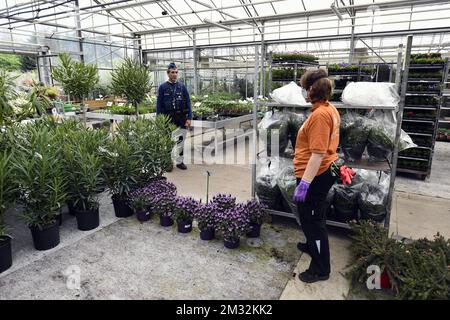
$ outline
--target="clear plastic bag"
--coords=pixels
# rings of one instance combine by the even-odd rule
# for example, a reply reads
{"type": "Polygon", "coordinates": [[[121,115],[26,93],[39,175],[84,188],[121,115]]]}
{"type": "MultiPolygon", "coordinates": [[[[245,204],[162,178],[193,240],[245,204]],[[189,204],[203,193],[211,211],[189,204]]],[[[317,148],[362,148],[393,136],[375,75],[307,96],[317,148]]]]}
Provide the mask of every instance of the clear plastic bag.
{"type": "Polygon", "coordinates": [[[352,112],[348,112],[341,116],[340,137],[340,143],[341,149],[344,155],[345,160],[351,162],[356,161],[361,159],[367,145],[370,128],[368,120],[364,117],[356,113],[352,112]]]}
{"type": "Polygon", "coordinates": [[[296,139],[299,131],[306,120],[308,116],[307,112],[303,111],[299,112],[289,112],[288,115],[289,115],[288,122],[289,139],[291,142],[292,147],[295,151],[296,139]]]}
{"type": "Polygon", "coordinates": [[[290,82],[290,83],[280,88],[276,89],[270,94],[273,99],[278,103],[282,104],[295,105],[310,105],[306,101],[304,97],[303,98],[302,88],[294,82],[290,82]]]}
{"type": "Polygon", "coordinates": [[[390,178],[386,173],[373,171],[365,180],[362,186],[358,200],[358,205],[362,219],[369,220],[373,220],[377,222],[381,222],[385,219],[387,212],[387,204],[389,188],[390,178]]]}
{"type": "Polygon", "coordinates": [[[290,211],[296,214],[297,212],[297,206],[293,199],[293,196],[297,185],[297,181],[292,160],[288,159],[281,158],[280,161],[279,170],[276,181],[278,186],[285,201],[289,207],[290,211]]]}
{"type": "Polygon", "coordinates": [[[363,82],[350,82],[345,88],[342,94],[342,101],[349,106],[361,107],[361,106],[369,108],[374,107],[386,107],[399,106],[400,98],[397,92],[395,84],[391,83],[363,82]]]}
{"type": "MultiPolygon", "coordinates": [[[[368,140],[368,146],[369,160],[373,162],[378,162],[387,160],[391,160],[393,150],[394,150],[396,130],[396,123],[395,116],[392,111],[384,111],[378,110],[371,113],[369,121],[371,120],[370,130],[368,140]]],[[[399,142],[399,151],[402,151],[406,149],[416,147],[410,136],[402,130],[399,142]]]]}
{"type": "Polygon", "coordinates": [[[283,154],[288,145],[289,137],[288,123],[289,117],[286,113],[274,110],[267,112],[261,121],[258,125],[259,135],[266,147],[267,155],[268,157],[277,156],[283,154]],[[275,152],[272,151],[278,151],[278,154],[275,152]]]}
{"type": "Polygon", "coordinates": [[[256,177],[256,181],[255,188],[256,194],[261,203],[265,205],[270,209],[277,210],[281,201],[281,192],[277,184],[277,180],[276,180],[279,169],[279,158],[262,158],[259,162],[259,170],[256,177]]]}

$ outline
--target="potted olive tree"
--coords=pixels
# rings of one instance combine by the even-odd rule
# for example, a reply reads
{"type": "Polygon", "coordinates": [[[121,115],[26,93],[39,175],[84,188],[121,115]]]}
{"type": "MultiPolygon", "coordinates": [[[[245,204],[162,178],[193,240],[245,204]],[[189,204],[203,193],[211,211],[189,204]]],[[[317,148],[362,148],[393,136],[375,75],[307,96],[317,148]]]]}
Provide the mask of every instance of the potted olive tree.
{"type": "Polygon", "coordinates": [[[18,187],[19,202],[23,207],[23,211],[22,216],[28,225],[31,231],[36,250],[45,250],[50,249],[58,245],[60,240],[59,235],[59,226],[57,218],[60,213],[61,204],[66,201],[66,187],[67,181],[63,169],[61,158],[61,151],[54,134],[51,130],[43,125],[41,126],[29,125],[19,129],[25,130],[24,135],[29,144],[18,144],[13,159],[14,172],[18,187]]]}
{"type": "Polygon", "coordinates": [[[84,104],[85,97],[91,92],[99,81],[98,70],[97,66],[92,64],[87,64],[83,61],[74,61],[67,52],[59,55],[59,66],[52,67],[52,75],[54,79],[60,83],[66,93],[75,98],[80,100],[82,109],[86,112],[84,104]]]}
{"type": "Polygon", "coordinates": [[[176,198],[176,205],[175,209],[174,216],[177,222],[177,228],[179,233],[188,233],[192,231],[192,224],[194,216],[199,207],[199,202],[191,197],[182,197],[180,196],[176,198]]]}
{"type": "Polygon", "coordinates": [[[150,71],[146,66],[142,65],[137,61],[130,58],[125,58],[122,64],[112,72],[111,77],[112,78],[110,87],[113,93],[117,95],[122,96],[127,99],[128,102],[132,104],[135,109],[136,115],[138,117],[138,106],[145,100],[147,92],[150,92],[151,84],[150,75],[150,71]]]}
{"type": "Polygon", "coordinates": [[[15,188],[13,183],[12,168],[10,160],[12,156],[5,151],[2,152],[0,152],[0,273],[6,270],[12,266],[11,238],[7,232],[7,227],[5,223],[5,219],[6,211],[14,200],[15,188]]]}
{"type": "Polygon", "coordinates": [[[138,185],[139,177],[142,171],[141,165],[137,155],[134,149],[124,136],[118,135],[107,142],[106,147],[101,157],[103,162],[106,184],[108,187],[111,194],[116,216],[119,217],[128,217],[133,215],[133,210],[130,206],[129,201],[129,193],[137,189],[138,185]]]}

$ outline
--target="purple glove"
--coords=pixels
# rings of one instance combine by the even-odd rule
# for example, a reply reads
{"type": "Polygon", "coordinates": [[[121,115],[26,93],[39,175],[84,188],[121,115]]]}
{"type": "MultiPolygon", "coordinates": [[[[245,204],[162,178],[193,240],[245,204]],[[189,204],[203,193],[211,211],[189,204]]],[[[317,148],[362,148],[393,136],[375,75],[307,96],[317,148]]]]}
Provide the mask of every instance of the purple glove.
{"type": "Polygon", "coordinates": [[[304,202],[306,198],[307,192],[310,186],[310,182],[308,182],[302,179],[298,186],[296,188],[294,193],[293,200],[296,202],[304,202]]]}

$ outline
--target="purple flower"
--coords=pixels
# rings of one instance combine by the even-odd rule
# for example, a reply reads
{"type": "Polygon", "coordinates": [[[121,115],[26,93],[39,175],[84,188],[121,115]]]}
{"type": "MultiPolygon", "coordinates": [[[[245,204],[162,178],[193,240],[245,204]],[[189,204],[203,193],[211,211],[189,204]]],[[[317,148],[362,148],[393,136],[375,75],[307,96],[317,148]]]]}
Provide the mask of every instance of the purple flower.
{"type": "Polygon", "coordinates": [[[266,206],[255,199],[252,199],[247,201],[244,205],[245,208],[250,219],[251,223],[258,224],[262,224],[263,220],[264,217],[266,213],[265,209],[267,208],[266,206]]]}
{"type": "Polygon", "coordinates": [[[194,216],[200,205],[200,203],[196,200],[190,197],[182,197],[180,196],[176,198],[175,203],[175,213],[174,215],[177,220],[188,220],[186,221],[192,220],[194,216]]]}
{"type": "Polygon", "coordinates": [[[217,230],[221,231],[225,240],[228,241],[235,241],[247,233],[249,229],[250,221],[246,208],[243,204],[238,204],[233,207],[226,209],[218,215],[217,230]]]}

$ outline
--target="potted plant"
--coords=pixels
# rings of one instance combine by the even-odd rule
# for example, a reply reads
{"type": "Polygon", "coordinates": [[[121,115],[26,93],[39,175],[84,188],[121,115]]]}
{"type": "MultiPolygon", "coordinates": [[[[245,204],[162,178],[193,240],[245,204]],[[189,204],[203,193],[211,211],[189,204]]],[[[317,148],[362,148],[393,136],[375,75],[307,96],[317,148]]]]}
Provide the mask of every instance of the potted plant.
{"type": "Polygon", "coordinates": [[[10,160],[12,156],[5,151],[0,153],[0,273],[8,269],[12,266],[12,261],[11,238],[7,232],[7,227],[5,223],[5,219],[6,211],[14,200],[15,188],[13,183],[12,168],[10,160]]]}
{"type": "Polygon", "coordinates": [[[150,207],[152,211],[160,217],[160,222],[161,226],[167,227],[173,225],[172,217],[174,213],[176,202],[176,188],[174,184],[164,179],[159,179],[149,184],[150,203],[150,207]]]}
{"type": "Polygon", "coordinates": [[[217,229],[222,233],[224,241],[224,246],[229,249],[234,249],[239,247],[240,243],[240,237],[245,235],[248,230],[250,224],[250,220],[246,209],[244,205],[238,204],[233,207],[222,210],[216,204],[212,204],[213,209],[217,209],[217,222],[218,220],[217,229]]]}
{"type": "Polygon", "coordinates": [[[68,53],[59,54],[59,66],[52,67],[52,77],[61,84],[65,93],[75,98],[80,100],[82,109],[85,111],[84,99],[94,88],[99,81],[98,69],[96,65],[91,64],[87,64],[83,61],[73,61],[68,53]]]}
{"type": "Polygon", "coordinates": [[[147,187],[143,187],[145,188],[140,188],[130,193],[130,206],[134,209],[137,218],[141,223],[150,220],[151,216],[151,188],[147,187]]]}
{"type": "Polygon", "coordinates": [[[250,220],[249,232],[247,232],[247,237],[252,238],[256,238],[260,236],[261,227],[262,225],[265,214],[265,206],[255,199],[251,199],[244,204],[244,206],[247,212],[248,216],[250,220]]]}
{"type": "Polygon", "coordinates": [[[177,222],[177,228],[179,233],[188,233],[192,231],[192,224],[194,216],[197,211],[199,207],[199,202],[194,199],[190,197],[182,197],[180,196],[176,198],[176,205],[175,209],[174,216],[177,222]]]}
{"type": "Polygon", "coordinates": [[[63,169],[61,158],[61,151],[54,134],[50,129],[44,126],[29,125],[17,130],[24,130],[23,134],[28,142],[25,144],[18,144],[12,163],[14,168],[15,177],[18,185],[18,201],[23,207],[23,211],[22,216],[27,223],[31,231],[35,248],[38,250],[45,250],[50,249],[58,245],[60,240],[59,235],[59,226],[57,218],[60,213],[61,204],[65,202],[67,197],[66,190],[67,181],[63,169]]]}
{"type": "Polygon", "coordinates": [[[215,230],[217,222],[216,213],[214,206],[206,205],[199,203],[197,210],[195,212],[194,216],[197,221],[200,232],[200,236],[201,240],[205,240],[206,241],[214,239],[215,235],[215,230]]]}
{"type": "Polygon", "coordinates": [[[126,138],[120,135],[118,135],[106,143],[106,149],[103,151],[102,156],[104,166],[105,180],[111,194],[115,212],[117,217],[129,217],[134,213],[129,204],[129,193],[138,187],[138,182],[142,169],[137,154],[126,138]]]}
{"type": "Polygon", "coordinates": [[[122,64],[111,73],[111,89],[114,94],[125,97],[127,101],[131,103],[135,109],[136,116],[139,116],[138,106],[145,100],[147,93],[149,93],[151,88],[150,71],[146,66],[142,65],[137,61],[130,58],[125,58],[122,64]]]}

